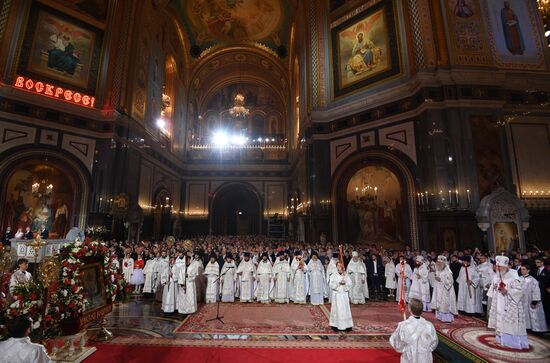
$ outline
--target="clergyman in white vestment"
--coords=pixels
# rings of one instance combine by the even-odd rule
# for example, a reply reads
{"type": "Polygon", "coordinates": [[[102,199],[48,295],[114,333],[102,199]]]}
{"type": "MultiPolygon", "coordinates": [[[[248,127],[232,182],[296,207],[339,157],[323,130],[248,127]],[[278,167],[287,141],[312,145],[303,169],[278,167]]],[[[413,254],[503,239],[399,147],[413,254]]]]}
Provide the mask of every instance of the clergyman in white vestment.
{"type": "Polygon", "coordinates": [[[395,350],[401,354],[400,363],[429,363],[433,362],[432,352],[436,349],[438,342],[436,331],[432,323],[421,317],[424,305],[423,302],[417,299],[411,298],[409,301],[408,309],[411,315],[408,319],[399,323],[396,329],[390,338],[390,343],[395,350]]]}
{"type": "Polygon", "coordinates": [[[215,254],[211,254],[209,263],[206,265],[204,273],[207,279],[206,282],[206,296],[205,303],[214,303],[218,301],[219,289],[219,280],[220,272],[219,265],[217,261],[217,257],[215,254]]]}
{"type": "Polygon", "coordinates": [[[449,267],[445,256],[441,255],[437,257],[436,270],[434,280],[434,286],[432,298],[432,307],[435,311],[435,315],[437,319],[443,322],[450,322],[454,321],[454,316],[458,314],[456,303],[456,299],[454,287],[454,282],[452,272],[449,267]]]}
{"type": "Polygon", "coordinates": [[[491,305],[488,323],[488,328],[495,329],[496,335],[496,342],[505,347],[516,349],[529,349],[523,301],[524,297],[521,286],[521,282],[516,270],[509,269],[508,265],[509,261],[508,257],[504,256],[496,256],[497,273],[494,275],[492,284],[487,294],[491,297],[491,305]]]}
{"type": "Polygon", "coordinates": [[[244,256],[238,267],[236,272],[238,280],[237,286],[240,302],[253,302],[256,277],[256,267],[250,258],[250,252],[246,252],[242,255],[244,256]]]}
{"type": "Polygon", "coordinates": [[[283,251],[281,251],[277,254],[277,258],[273,267],[274,285],[272,293],[275,303],[289,303],[290,279],[291,272],[289,263],[286,259],[283,251]]]}
{"type": "Polygon", "coordinates": [[[235,298],[236,290],[236,284],[235,280],[236,276],[236,265],[233,259],[233,256],[231,252],[227,252],[225,258],[225,262],[222,267],[220,275],[221,288],[222,296],[222,302],[234,302],[235,298]]]}
{"type": "Polygon", "coordinates": [[[353,286],[350,276],[344,272],[344,267],[339,261],[337,264],[337,273],[331,275],[329,283],[332,293],[332,299],[329,325],[336,330],[351,330],[353,327],[353,322],[349,298],[349,292],[353,286]]]}

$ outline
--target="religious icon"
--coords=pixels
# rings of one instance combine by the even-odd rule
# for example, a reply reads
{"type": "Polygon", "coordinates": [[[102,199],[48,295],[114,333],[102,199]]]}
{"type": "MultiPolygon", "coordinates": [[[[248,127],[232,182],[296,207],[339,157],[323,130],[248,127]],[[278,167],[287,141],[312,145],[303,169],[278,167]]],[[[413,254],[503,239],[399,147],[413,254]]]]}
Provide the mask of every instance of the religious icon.
{"type": "Polygon", "coordinates": [[[454,14],[459,17],[462,18],[468,18],[474,15],[473,5],[469,2],[472,0],[453,0],[451,1],[455,3],[454,8],[454,14]]]}
{"type": "Polygon", "coordinates": [[[512,54],[517,55],[522,55],[525,50],[525,45],[523,39],[519,21],[518,17],[514,11],[511,7],[509,1],[504,1],[504,6],[501,10],[501,18],[503,30],[507,48],[512,54]]]}
{"type": "Polygon", "coordinates": [[[503,252],[508,254],[518,248],[519,244],[519,236],[517,227],[516,223],[512,222],[496,222],[493,228],[494,232],[495,246],[495,251],[498,255],[503,252]]]}

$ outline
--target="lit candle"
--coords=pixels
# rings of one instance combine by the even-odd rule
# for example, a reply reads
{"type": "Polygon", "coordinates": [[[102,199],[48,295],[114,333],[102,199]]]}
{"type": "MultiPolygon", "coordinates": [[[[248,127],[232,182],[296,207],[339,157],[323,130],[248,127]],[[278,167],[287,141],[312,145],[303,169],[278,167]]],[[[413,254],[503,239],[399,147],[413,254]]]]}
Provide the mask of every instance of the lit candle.
{"type": "Polygon", "coordinates": [[[429,206],[429,196],[427,191],[425,191],[426,205],[427,206],[429,206]]]}
{"type": "Polygon", "coordinates": [[[375,198],[377,195],[377,189],[379,188],[375,187],[374,188],[375,194],[375,198]]]}
{"type": "Polygon", "coordinates": [[[422,202],[421,200],[420,193],[417,193],[417,198],[419,207],[420,206],[422,206],[422,202]]]}
{"type": "Polygon", "coordinates": [[[469,206],[471,204],[470,191],[471,190],[467,189],[467,200],[469,206]]]}
{"type": "Polygon", "coordinates": [[[440,189],[439,196],[440,194],[441,203],[444,203],[443,191],[441,190],[440,189]]]}
{"type": "Polygon", "coordinates": [[[449,199],[448,200],[449,205],[452,204],[452,193],[450,189],[448,192],[449,199]]]}
{"type": "Polygon", "coordinates": [[[458,190],[455,190],[456,198],[456,202],[458,208],[459,202],[459,194],[458,190]]]}

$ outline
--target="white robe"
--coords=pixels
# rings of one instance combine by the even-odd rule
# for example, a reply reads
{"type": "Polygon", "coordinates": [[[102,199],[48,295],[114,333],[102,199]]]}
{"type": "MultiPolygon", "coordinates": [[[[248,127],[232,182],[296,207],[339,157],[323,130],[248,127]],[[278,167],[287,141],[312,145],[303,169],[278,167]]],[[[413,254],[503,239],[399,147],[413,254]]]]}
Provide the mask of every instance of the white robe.
{"type": "Polygon", "coordinates": [[[467,313],[483,313],[482,302],[482,293],[479,287],[480,278],[475,266],[468,266],[468,276],[472,284],[469,292],[466,276],[465,267],[462,265],[457,281],[459,285],[457,304],[457,308],[459,311],[463,311],[467,313]],[[469,296],[471,291],[471,297],[469,296]]]}
{"type": "Polygon", "coordinates": [[[222,302],[234,302],[236,291],[236,285],[235,278],[236,266],[233,260],[230,262],[225,262],[221,270],[220,278],[222,297],[222,302]]]}
{"type": "Polygon", "coordinates": [[[336,258],[331,258],[326,270],[326,281],[327,283],[325,295],[328,297],[330,303],[332,300],[332,291],[328,285],[332,274],[337,274],[338,272],[336,265],[337,265],[338,259],[336,258]]]}
{"type": "Polygon", "coordinates": [[[429,269],[426,263],[424,263],[414,269],[412,274],[411,281],[412,279],[410,290],[408,296],[408,302],[412,297],[421,301],[425,304],[430,304],[430,288],[428,276],[429,276],[429,269]]]}
{"type": "Polygon", "coordinates": [[[237,283],[238,295],[241,302],[252,302],[254,298],[255,283],[256,277],[256,267],[251,260],[248,261],[242,260],[237,268],[238,284],[237,283]]]}
{"type": "Polygon", "coordinates": [[[145,276],[145,280],[143,288],[143,293],[152,293],[154,292],[153,287],[153,281],[154,273],[157,261],[155,259],[151,259],[146,262],[143,272],[145,276]]]}
{"type": "Polygon", "coordinates": [[[353,286],[350,292],[350,298],[352,304],[365,304],[365,299],[369,298],[369,293],[367,279],[367,270],[364,262],[360,258],[357,262],[352,259],[349,263],[347,267],[347,272],[352,282],[353,286]]]}
{"type": "Polygon", "coordinates": [[[168,266],[169,262],[168,258],[166,256],[165,258],[159,257],[160,258],[155,258],[156,262],[153,271],[153,282],[152,289],[155,294],[160,288],[162,288],[161,279],[161,275],[163,270],[168,266]]]}
{"type": "Polygon", "coordinates": [[[214,303],[218,301],[219,289],[219,277],[220,271],[218,263],[215,260],[214,263],[209,262],[206,267],[204,271],[204,275],[205,275],[207,279],[206,294],[206,300],[205,298],[206,303],[214,303]]]}
{"type": "Polygon", "coordinates": [[[522,299],[526,325],[526,329],[530,329],[534,332],[547,332],[548,330],[545,318],[543,307],[541,300],[541,293],[538,281],[530,275],[520,277],[521,285],[524,297],[523,300],[522,299]],[[537,305],[533,309],[531,305],[534,301],[537,305]]]}
{"type": "Polygon", "coordinates": [[[399,264],[401,263],[396,264],[395,269],[395,273],[398,277],[397,281],[396,300],[399,303],[401,299],[402,279],[402,272],[404,273],[405,281],[404,290],[404,298],[403,296],[404,301],[408,301],[407,297],[410,287],[410,279],[412,275],[412,270],[409,264],[405,262],[404,264],[399,264]]]}
{"type": "Polygon", "coordinates": [[[395,350],[401,354],[400,363],[428,363],[433,362],[432,352],[435,350],[438,344],[438,340],[435,328],[430,322],[421,317],[417,317],[411,316],[406,320],[399,323],[396,329],[390,338],[390,343],[395,350]]]}
{"type": "Polygon", "coordinates": [[[257,284],[255,290],[255,296],[258,302],[270,303],[270,294],[272,286],[272,278],[273,274],[271,262],[267,261],[260,260],[257,269],[256,273],[257,277],[257,284]]]}
{"type": "Polygon", "coordinates": [[[290,279],[291,272],[289,263],[285,260],[281,261],[278,259],[275,263],[273,269],[274,281],[274,285],[272,293],[275,302],[280,303],[289,303],[290,279]]]}
{"type": "Polygon", "coordinates": [[[308,264],[309,288],[310,302],[315,305],[323,304],[326,283],[325,278],[325,270],[323,265],[319,259],[315,260],[311,259],[308,264]]]}
{"type": "Polygon", "coordinates": [[[178,281],[179,287],[177,311],[181,314],[191,314],[197,311],[197,304],[196,279],[200,272],[200,266],[194,260],[187,266],[183,263],[178,272],[178,281]]]}
{"type": "Polygon", "coordinates": [[[430,286],[431,287],[433,288],[435,285],[435,278],[436,266],[435,262],[431,261],[432,262],[427,262],[426,265],[428,269],[428,279],[429,285],[428,290],[430,286]]]}
{"type": "Polygon", "coordinates": [[[329,287],[331,288],[332,296],[332,300],[329,324],[331,327],[335,327],[340,330],[344,330],[353,327],[353,322],[349,298],[349,292],[352,288],[353,285],[351,279],[348,274],[340,274],[336,273],[331,275],[329,283],[329,287]],[[343,280],[344,284],[340,284],[343,280]]]}
{"type": "Polygon", "coordinates": [[[12,337],[0,343],[0,352],[2,352],[1,360],[2,362],[17,363],[50,363],[52,362],[44,346],[40,344],[32,343],[29,337],[17,338],[12,337]]]}
{"type": "Polygon", "coordinates": [[[303,260],[303,267],[299,269],[300,263],[296,258],[292,260],[291,269],[291,293],[290,298],[294,303],[305,304],[309,288],[309,282],[307,276],[308,269],[307,266],[303,260]]]}
{"type": "Polygon", "coordinates": [[[440,281],[434,278],[434,288],[431,303],[431,307],[438,312],[444,314],[449,314],[458,315],[453,277],[452,272],[448,266],[446,266],[440,271],[436,271],[435,277],[439,277],[440,281]]]}
{"type": "Polygon", "coordinates": [[[488,294],[492,299],[491,311],[488,322],[488,327],[496,330],[496,335],[507,334],[513,336],[527,337],[525,316],[523,309],[523,294],[519,277],[516,270],[511,269],[502,274],[502,281],[506,284],[507,294],[505,295],[498,290],[500,280],[500,276],[498,273],[494,275],[491,287],[489,289],[488,294]]]}
{"type": "Polygon", "coordinates": [[[133,275],[134,265],[134,260],[131,258],[124,258],[122,264],[123,267],[122,270],[125,280],[128,284],[130,284],[132,273],[133,275]]]}
{"type": "Polygon", "coordinates": [[[162,300],[162,311],[166,313],[173,313],[176,309],[176,305],[177,293],[176,284],[177,276],[173,276],[175,272],[176,274],[178,267],[175,265],[171,266],[166,266],[161,274],[161,284],[164,286],[162,300]]]}
{"type": "Polygon", "coordinates": [[[395,265],[393,261],[389,261],[385,266],[385,287],[388,289],[396,289],[397,284],[395,272],[395,265]]]}

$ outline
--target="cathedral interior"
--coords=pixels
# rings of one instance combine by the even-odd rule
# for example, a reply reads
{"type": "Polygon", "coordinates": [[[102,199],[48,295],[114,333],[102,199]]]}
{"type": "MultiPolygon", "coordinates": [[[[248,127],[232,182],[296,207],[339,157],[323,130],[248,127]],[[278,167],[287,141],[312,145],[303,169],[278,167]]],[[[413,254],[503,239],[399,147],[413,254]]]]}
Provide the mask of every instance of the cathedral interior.
{"type": "Polygon", "coordinates": [[[276,240],[357,244],[374,243],[414,250],[450,251],[474,248],[495,253],[550,248],[550,8],[549,0],[13,0],[0,1],[0,230],[49,230],[49,239],[63,239],[74,229],[100,232],[104,238],[137,242],[210,235],[263,235],[276,240]]]}
{"type": "Polygon", "coordinates": [[[174,1],[160,0],[134,1],[4,0],[0,12],[1,53],[0,122],[1,227],[37,229],[43,223],[56,236],[63,237],[71,227],[107,226],[114,237],[158,239],[168,236],[219,234],[274,234],[300,241],[318,240],[322,234],[332,241],[381,241],[427,249],[443,247],[449,249],[478,245],[495,250],[497,242],[517,248],[548,245],[550,233],[550,152],[548,26],[546,1],[518,1],[515,7],[496,1],[376,1],[174,1]],[[505,199],[500,215],[488,218],[486,206],[505,199]],[[503,29],[504,8],[521,26],[503,29]],[[56,224],[55,215],[59,208],[66,217],[56,224]]]}

